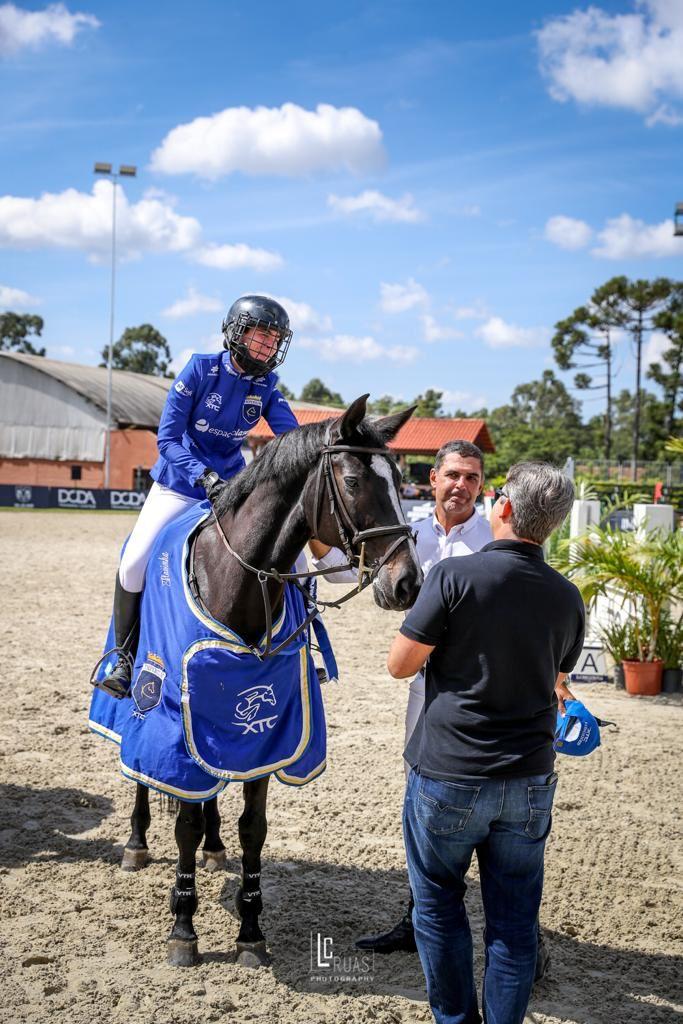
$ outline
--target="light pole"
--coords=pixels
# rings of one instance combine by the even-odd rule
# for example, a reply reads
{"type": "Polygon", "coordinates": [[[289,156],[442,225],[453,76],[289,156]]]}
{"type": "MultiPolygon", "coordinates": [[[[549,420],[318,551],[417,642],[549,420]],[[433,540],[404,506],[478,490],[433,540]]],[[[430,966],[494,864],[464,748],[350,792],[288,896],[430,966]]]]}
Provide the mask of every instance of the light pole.
{"type": "Polygon", "coordinates": [[[120,177],[135,177],[138,169],[132,165],[120,165],[117,173],[110,163],[95,162],[94,173],[109,176],[112,180],[112,238],[111,261],[110,316],[110,326],[107,365],[107,402],[106,415],[107,421],[105,445],[105,464],[104,485],[108,489],[110,485],[110,469],[112,414],[112,371],[115,303],[116,249],[116,209],[117,183],[120,177]]]}

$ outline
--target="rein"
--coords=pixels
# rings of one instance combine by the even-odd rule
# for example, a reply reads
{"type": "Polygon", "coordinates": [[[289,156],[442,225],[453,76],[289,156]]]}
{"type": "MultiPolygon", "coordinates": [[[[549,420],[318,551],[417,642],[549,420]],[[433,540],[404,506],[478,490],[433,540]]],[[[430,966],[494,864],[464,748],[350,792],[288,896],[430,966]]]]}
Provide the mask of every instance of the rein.
{"type": "Polygon", "coordinates": [[[277,654],[304,631],[325,607],[337,608],[366,588],[375,578],[402,543],[412,536],[412,529],[405,523],[376,527],[358,531],[347,509],[333,471],[332,456],[339,453],[377,454],[389,457],[386,449],[357,446],[327,444],[321,450],[316,476],[313,517],[313,537],[317,537],[322,505],[326,496],[329,502],[329,511],[335,522],[348,560],[345,564],[327,569],[309,571],[301,573],[281,573],[274,569],[259,569],[246,562],[231,546],[219,518],[213,508],[215,524],[224,546],[243,568],[257,576],[263,598],[266,627],[266,640],[264,649],[248,644],[250,652],[262,661],[277,654]],[[268,592],[268,580],[284,583],[291,582],[301,591],[308,606],[313,608],[303,623],[283,641],[272,648],[272,606],[268,592]],[[350,569],[358,569],[359,584],[336,601],[324,601],[313,597],[299,581],[350,569]],[[366,563],[365,550],[366,542],[382,536],[399,535],[380,558],[370,564],[366,563]],[[357,555],[353,549],[360,543],[360,551],[357,555]]]}

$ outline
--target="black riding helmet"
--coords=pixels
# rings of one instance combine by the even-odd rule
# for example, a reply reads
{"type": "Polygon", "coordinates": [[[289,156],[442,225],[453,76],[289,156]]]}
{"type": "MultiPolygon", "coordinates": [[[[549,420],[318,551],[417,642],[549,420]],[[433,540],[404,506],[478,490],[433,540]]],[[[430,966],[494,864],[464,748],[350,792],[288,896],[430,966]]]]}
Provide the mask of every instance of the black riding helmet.
{"type": "Polygon", "coordinates": [[[229,350],[245,373],[259,377],[264,376],[284,361],[292,336],[288,316],[284,308],[272,298],[256,295],[246,295],[237,299],[233,304],[223,322],[224,347],[229,350]],[[256,327],[266,330],[276,330],[278,334],[278,345],[276,351],[268,359],[260,360],[249,353],[248,347],[243,339],[245,331],[256,327]]]}

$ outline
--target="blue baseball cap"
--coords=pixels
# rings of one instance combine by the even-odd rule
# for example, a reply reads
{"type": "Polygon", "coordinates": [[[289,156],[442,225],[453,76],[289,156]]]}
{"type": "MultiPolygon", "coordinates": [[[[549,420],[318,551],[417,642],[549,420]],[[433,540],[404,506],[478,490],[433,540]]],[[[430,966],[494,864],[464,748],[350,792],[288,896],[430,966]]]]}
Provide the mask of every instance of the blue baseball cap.
{"type": "Polygon", "coordinates": [[[582,756],[590,753],[601,744],[600,726],[615,724],[610,722],[604,722],[593,715],[580,700],[573,699],[565,702],[566,713],[563,717],[558,710],[553,748],[556,752],[573,756],[582,756]]]}

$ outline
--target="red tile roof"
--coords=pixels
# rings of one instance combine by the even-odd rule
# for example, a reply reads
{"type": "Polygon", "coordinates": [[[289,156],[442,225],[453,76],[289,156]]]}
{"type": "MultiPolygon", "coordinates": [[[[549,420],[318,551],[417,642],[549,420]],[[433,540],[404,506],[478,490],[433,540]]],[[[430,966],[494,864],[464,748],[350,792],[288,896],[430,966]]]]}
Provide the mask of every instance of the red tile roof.
{"type": "MultiPolygon", "coordinates": [[[[413,417],[402,427],[397,436],[388,446],[394,450],[406,454],[434,455],[448,441],[457,439],[466,440],[478,445],[483,452],[494,452],[495,448],[484,420],[479,419],[417,418],[413,417]]],[[[331,418],[343,410],[315,408],[298,408],[293,403],[293,411],[300,425],[316,422],[331,418]]],[[[249,438],[261,442],[269,440],[273,435],[267,423],[262,418],[257,425],[249,432],[249,438]]]]}

